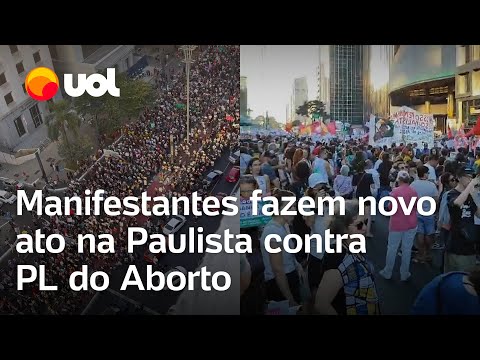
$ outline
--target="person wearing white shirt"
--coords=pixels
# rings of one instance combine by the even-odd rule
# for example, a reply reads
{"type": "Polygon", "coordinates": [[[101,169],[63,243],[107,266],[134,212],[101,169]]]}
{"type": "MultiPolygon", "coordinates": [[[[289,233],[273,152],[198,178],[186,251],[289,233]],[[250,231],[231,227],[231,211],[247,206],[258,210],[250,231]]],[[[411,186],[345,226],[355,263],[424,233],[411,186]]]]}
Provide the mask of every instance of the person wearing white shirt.
{"type": "Polygon", "coordinates": [[[439,160],[439,158],[437,154],[433,154],[429,156],[429,161],[425,165],[428,169],[428,176],[427,180],[431,181],[437,184],[437,177],[435,168],[437,167],[439,160]]]}

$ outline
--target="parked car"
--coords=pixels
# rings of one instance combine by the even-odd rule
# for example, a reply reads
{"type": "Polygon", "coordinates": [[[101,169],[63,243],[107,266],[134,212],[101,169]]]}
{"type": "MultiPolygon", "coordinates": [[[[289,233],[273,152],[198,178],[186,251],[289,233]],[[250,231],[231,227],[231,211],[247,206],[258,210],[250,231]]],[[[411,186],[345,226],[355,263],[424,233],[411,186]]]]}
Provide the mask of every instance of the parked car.
{"type": "Polygon", "coordinates": [[[240,154],[240,150],[239,150],[235,152],[230,154],[229,159],[229,161],[233,164],[237,164],[235,163],[239,162],[240,154]]]}
{"type": "Polygon", "coordinates": [[[0,189],[7,191],[14,192],[16,191],[24,188],[24,184],[16,180],[10,179],[4,177],[0,177],[0,189]]]}
{"type": "Polygon", "coordinates": [[[17,199],[16,195],[15,195],[10,192],[2,190],[0,190],[0,202],[9,204],[13,204],[16,200],[17,199]]]}
{"type": "Polygon", "coordinates": [[[235,166],[233,167],[232,167],[229,173],[226,177],[226,181],[231,183],[235,183],[239,180],[240,174],[240,168],[239,166],[235,166]]]}
{"type": "Polygon", "coordinates": [[[214,170],[208,174],[204,180],[204,183],[207,188],[211,186],[222,174],[223,176],[223,172],[219,170],[214,170]]]}
{"type": "Polygon", "coordinates": [[[173,215],[169,220],[165,226],[163,228],[163,233],[166,235],[172,234],[176,233],[179,229],[183,227],[183,226],[186,222],[186,218],[184,216],[180,215],[173,215]]]}

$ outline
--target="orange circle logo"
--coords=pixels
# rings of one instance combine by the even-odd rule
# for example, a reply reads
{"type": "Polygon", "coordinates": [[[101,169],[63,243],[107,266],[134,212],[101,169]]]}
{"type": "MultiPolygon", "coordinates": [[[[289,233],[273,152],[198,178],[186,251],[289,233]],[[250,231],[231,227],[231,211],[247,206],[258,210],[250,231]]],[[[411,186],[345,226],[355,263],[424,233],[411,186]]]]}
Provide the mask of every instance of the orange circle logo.
{"type": "Polygon", "coordinates": [[[57,92],[59,88],[59,81],[57,76],[51,69],[44,67],[39,67],[30,71],[25,80],[25,87],[28,94],[34,99],[40,101],[46,101],[54,97],[57,92]]]}

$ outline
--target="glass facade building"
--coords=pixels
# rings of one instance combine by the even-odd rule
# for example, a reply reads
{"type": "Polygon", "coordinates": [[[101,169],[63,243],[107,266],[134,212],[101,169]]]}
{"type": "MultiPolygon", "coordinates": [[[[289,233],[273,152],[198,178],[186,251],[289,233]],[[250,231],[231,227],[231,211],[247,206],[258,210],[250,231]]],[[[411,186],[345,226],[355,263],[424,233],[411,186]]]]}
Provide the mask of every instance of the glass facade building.
{"type": "Polygon", "coordinates": [[[337,121],[346,122],[355,125],[361,125],[364,121],[364,111],[363,107],[364,103],[363,70],[363,45],[329,45],[330,69],[330,110],[331,118],[337,121]]]}

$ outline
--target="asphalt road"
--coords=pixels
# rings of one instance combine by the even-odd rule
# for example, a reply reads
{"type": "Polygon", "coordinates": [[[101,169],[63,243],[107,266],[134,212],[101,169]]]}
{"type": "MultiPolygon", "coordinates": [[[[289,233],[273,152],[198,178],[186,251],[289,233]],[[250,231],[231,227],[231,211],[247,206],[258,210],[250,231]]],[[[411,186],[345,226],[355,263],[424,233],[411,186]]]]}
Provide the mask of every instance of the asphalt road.
{"type": "Polygon", "coordinates": [[[374,238],[367,239],[367,256],[374,265],[375,273],[375,278],[381,304],[381,314],[400,315],[409,314],[415,299],[421,289],[434,277],[440,273],[441,265],[441,254],[444,252],[440,250],[432,250],[433,260],[432,264],[423,264],[411,263],[410,270],[412,275],[409,281],[405,282],[400,281],[399,269],[401,259],[398,255],[391,280],[386,280],[377,273],[385,266],[385,258],[387,249],[388,235],[388,218],[377,214],[373,227],[374,238]]]}
{"type": "MultiPolygon", "coordinates": [[[[128,265],[120,267],[110,275],[110,285],[108,293],[102,293],[95,297],[86,312],[88,315],[105,313],[106,309],[113,307],[118,307],[118,303],[131,305],[125,311],[125,313],[136,313],[136,308],[133,304],[139,305],[149,309],[149,313],[154,313],[165,314],[168,310],[175,302],[180,293],[168,290],[157,291],[142,291],[134,286],[129,286],[125,291],[120,291],[121,286],[125,277],[128,265]],[[112,294],[118,295],[112,297],[112,294]]],[[[204,254],[186,252],[181,254],[166,253],[159,260],[159,264],[171,267],[178,266],[184,267],[187,271],[191,271],[195,270],[203,258],[204,254]]],[[[187,234],[188,227],[198,227],[203,226],[203,235],[215,233],[219,226],[221,219],[221,215],[214,217],[203,215],[195,223],[192,216],[187,217],[187,222],[174,237],[177,241],[180,234],[187,234]]],[[[232,166],[228,160],[229,153],[225,153],[215,164],[215,169],[223,171],[223,175],[211,189],[211,194],[214,195],[220,192],[230,194],[236,184],[227,182],[225,178],[232,166]]],[[[143,258],[143,253],[147,246],[138,249],[141,256],[135,264],[142,279],[143,284],[146,285],[146,275],[147,263],[143,258]]]]}

